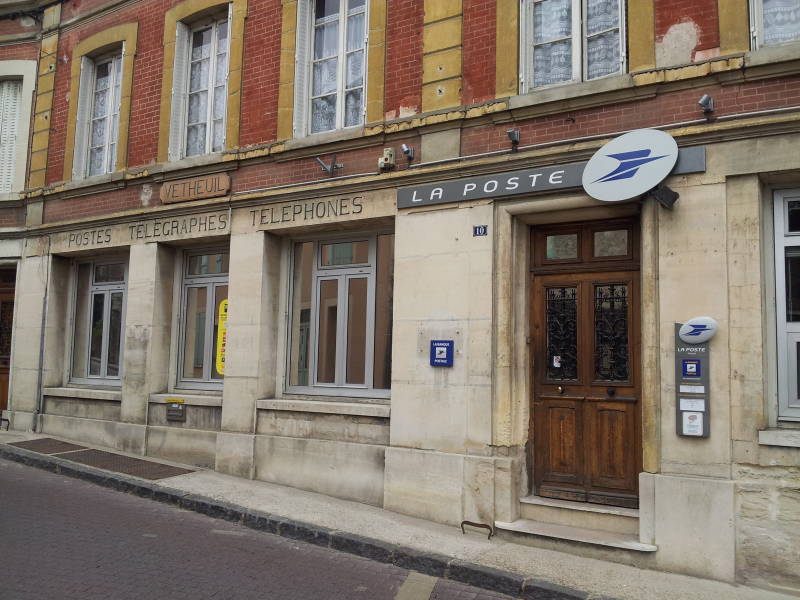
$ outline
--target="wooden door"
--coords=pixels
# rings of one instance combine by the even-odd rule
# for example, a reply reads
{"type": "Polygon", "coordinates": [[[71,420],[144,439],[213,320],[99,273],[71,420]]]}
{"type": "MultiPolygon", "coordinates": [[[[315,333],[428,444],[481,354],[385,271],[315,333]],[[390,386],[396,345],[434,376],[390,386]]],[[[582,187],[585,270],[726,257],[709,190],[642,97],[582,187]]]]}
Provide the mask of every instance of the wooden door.
{"type": "Polygon", "coordinates": [[[9,377],[10,367],[11,335],[14,306],[14,291],[0,291],[0,414],[8,408],[9,377]]]}
{"type": "MultiPolygon", "coordinates": [[[[596,261],[594,245],[580,238],[593,238],[597,227],[578,226],[578,248],[567,262],[547,265],[540,260],[532,281],[533,385],[531,436],[534,494],[547,497],[629,507],[638,507],[638,475],[641,465],[638,347],[639,334],[638,313],[638,272],[631,251],[616,263],[606,257],[596,261]],[[619,270],[602,270],[610,266],[627,267],[619,270]]],[[[634,243],[632,227],[628,234],[629,245],[634,243]]],[[[562,228],[555,235],[564,235],[562,228]]]]}

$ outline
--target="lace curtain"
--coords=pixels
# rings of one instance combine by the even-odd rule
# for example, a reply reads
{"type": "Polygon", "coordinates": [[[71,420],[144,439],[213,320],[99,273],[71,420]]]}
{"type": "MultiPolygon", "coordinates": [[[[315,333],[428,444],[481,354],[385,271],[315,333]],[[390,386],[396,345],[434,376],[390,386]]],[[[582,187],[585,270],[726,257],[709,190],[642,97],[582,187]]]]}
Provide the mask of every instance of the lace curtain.
{"type": "Polygon", "coordinates": [[[800,39],[800,2],[796,0],[763,0],[764,45],[771,45],[800,39]]]}

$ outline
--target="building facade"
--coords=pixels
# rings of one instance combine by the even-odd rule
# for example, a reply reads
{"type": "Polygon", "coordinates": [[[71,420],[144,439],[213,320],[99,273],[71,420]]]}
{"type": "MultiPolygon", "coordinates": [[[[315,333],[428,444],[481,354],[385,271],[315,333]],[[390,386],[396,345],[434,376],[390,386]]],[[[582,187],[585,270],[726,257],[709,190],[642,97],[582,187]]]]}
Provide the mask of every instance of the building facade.
{"type": "Polygon", "coordinates": [[[797,314],[800,232],[800,13],[796,0],[705,0],[690,2],[603,0],[72,0],[54,4],[19,3],[0,15],[0,109],[17,128],[1,145],[0,265],[13,313],[8,416],[12,426],[354,500],[443,523],[484,522],[517,541],[648,567],[795,592],[800,591],[800,417],[797,314]],[[677,166],[654,193],[625,202],[598,202],[580,187],[583,165],[608,141],[637,128],[665,131],[681,148],[677,166]],[[713,317],[719,325],[702,361],[684,360],[675,325],[697,316],[713,317]]]}

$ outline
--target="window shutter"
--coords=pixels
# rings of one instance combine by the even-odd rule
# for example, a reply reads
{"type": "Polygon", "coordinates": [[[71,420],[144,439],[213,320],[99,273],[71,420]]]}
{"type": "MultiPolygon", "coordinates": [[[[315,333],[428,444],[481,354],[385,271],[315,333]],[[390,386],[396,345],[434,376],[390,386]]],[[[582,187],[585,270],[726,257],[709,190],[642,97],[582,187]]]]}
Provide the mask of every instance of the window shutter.
{"type": "Polygon", "coordinates": [[[0,82],[0,193],[12,192],[15,169],[16,146],[18,132],[19,108],[21,97],[22,80],[7,80],[0,82]]]}
{"type": "Polygon", "coordinates": [[[295,84],[294,101],[294,138],[306,136],[310,99],[309,86],[310,42],[312,26],[311,0],[297,0],[296,54],[295,84]]]}
{"type": "Polygon", "coordinates": [[[169,160],[174,161],[183,157],[184,140],[186,133],[186,109],[189,42],[189,28],[185,23],[178,22],[176,35],[171,107],[170,126],[169,160]]]}
{"type": "Polygon", "coordinates": [[[93,100],[95,68],[94,61],[84,55],[81,60],[79,87],[78,91],[75,136],[74,142],[72,180],[84,179],[87,172],[87,165],[88,141],[90,134],[90,128],[91,112],[93,100]]]}

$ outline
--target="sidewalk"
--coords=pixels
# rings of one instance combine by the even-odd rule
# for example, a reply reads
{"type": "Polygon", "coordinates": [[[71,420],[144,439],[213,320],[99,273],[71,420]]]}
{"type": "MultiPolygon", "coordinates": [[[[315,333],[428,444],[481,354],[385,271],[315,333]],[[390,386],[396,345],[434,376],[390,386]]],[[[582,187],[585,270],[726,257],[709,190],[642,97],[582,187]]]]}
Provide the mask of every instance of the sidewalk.
{"type": "MultiPolygon", "coordinates": [[[[482,529],[462,535],[460,529],[398,514],[374,507],[286,487],[199,470],[154,482],[79,464],[68,460],[7,445],[14,442],[51,436],[1,431],[0,436],[0,458],[28,464],[231,521],[240,521],[246,526],[360,555],[439,577],[444,577],[522,598],[542,600],[595,599],[636,600],[774,600],[794,598],[782,594],[685,576],[653,571],[516,544],[494,537],[489,541],[482,529]]],[[[151,461],[193,469],[165,461],[151,461]]]]}

